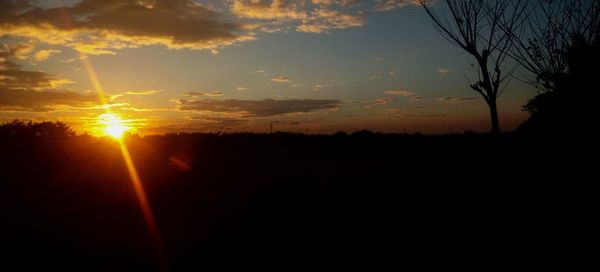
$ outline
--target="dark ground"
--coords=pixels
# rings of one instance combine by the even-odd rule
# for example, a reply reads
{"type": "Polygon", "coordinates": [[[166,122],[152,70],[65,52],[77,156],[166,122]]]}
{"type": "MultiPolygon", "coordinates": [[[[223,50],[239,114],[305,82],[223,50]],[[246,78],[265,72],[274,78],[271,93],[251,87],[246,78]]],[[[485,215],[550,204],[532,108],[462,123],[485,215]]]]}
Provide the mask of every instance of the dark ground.
{"type": "MultiPolygon", "coordinates": [[[[569,214],[556,192],[561,190],[564,183],[585,179],[577,171],[569,146],[511,134],[494,137],[487,135],[422,136],[418,135],[386,135],[363,132],[351,135],[311,136],[284,134],[262,135],[171,135],[128,139],[127,144],[146,190],[158,224],[167,257],[167,268],[172,271],[320,271],[362,270],[367,271],[420,271],[439,256],[450,257],[461,253],[491,255],[496,253],[476,252],[489,247],[511,247],[508,259],[516,260],[527,257],[529,243],[544,243],[548,231],[536,222],[557,214],[569,214]],[[171,157],[188,164],[190,169],[175,164],[171,157]]],[[[145,226],[132,184],[117,144],[111,140],[80,137],[64,139],[44,137],[17,138],[3,137],[0,145],[0,209],[2,216],[0,246],[3,267],[17,266],[21,270],[92,271],[156,271],[160,266],[145,226]]]]}

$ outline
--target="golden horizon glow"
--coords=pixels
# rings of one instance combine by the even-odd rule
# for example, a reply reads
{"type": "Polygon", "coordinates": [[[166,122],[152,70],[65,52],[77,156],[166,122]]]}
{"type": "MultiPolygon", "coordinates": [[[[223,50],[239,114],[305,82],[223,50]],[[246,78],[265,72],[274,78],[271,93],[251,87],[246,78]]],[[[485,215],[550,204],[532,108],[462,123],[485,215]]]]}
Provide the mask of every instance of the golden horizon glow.
{"type": "Polygon", "coordinates": [[[124,124],[124,122],[119,115],[112,113],[104,113],[99,116],[99,123],[105,126],[103,132],[107,135],[116,139],[121,139],[126,131],[130,130],[130,127],[124,124]]]}

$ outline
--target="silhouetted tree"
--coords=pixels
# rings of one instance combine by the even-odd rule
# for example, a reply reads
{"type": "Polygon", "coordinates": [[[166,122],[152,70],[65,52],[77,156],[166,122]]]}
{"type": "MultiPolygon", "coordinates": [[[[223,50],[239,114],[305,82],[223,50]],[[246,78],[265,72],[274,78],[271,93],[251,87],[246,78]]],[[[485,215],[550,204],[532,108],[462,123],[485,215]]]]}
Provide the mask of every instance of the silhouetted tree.
{"type": "Polygon", "coordinates": [[[535,5],[530,5],[522,27],[518,29],[511,29],[511,37],[514,44],[511,54],[522,66],[534,75],[535,79],[528,79],[529,83],[544,91],[563,89],[566,82],[564,77],[569,71],[569,53],[575,43],[583,43],[592,44],[597,38],[600,25],[600,1],[590,0],[562,0],[558,1],[546,0],[537,0],[535,5]]]}
{"type": "Polygon", "coordinates": [[[600,64],[600,38],[596,38],[590,43],[581,36],[573,35],[571,47],[561,54],[566,64],[565,71],[549,75],[545,75],[543,81],[546,88],[528,102],[523,108],[530,113],[530,117],[519,129],[536,132],[569,132],[593,129],[591,125],[597,122],[597,111],[595,110],[598,100],[596,75],[600,74],[600,68],[596,65],[600,64]]]}
{"type": "Polygon", "coordinates": [[[445,0],[440,11],[435,11],[438,7],[433,4],[438,1],[424,0],[419,1],[442,35],[451,42],[457,45],[475,59],[478,75],[478,79],[474,82],[470,83],[470,87],[482,96],[490,109],[491,127],[492,133],[496,134],[500,132],[500,128],[497,105],[497,99],[505,89],[504,81],[511,76],[513,70],[508,72],[503,70],[503,65],[512,46],[510,35],[512,31],[520,26],[527,1],[521,0],[445,0]]]}
{"type": "Polygon", "coordinates": [[[592,117],[596,115],[594,109],[597,99],[597,84],[594,79],[600,72],[598,67],[600,47],[600,1],[594,0],[564,0],[558,1],[538,0],[535,5],[531,5],[526,17],[524,27],[513,33],[512,38],[514,45],[511,55],[527,70],[532,74],[533,78],[525,79],[528,83],[538,88],[541,92],[528,102],[523,108],[531,114],[530,119],[522,125],[521,129],[540,131],[581,129],[594,121],[592,117]]]}

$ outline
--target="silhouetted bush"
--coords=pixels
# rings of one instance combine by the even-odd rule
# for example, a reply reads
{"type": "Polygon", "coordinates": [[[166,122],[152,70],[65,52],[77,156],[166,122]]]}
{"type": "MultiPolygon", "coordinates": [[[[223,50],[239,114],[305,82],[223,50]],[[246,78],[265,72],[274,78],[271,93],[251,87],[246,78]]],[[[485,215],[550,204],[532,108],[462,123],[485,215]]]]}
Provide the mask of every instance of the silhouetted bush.
{"type": "Polygon", "coordinates": [[[519,130],[524,132],[554,134],[568,134],[586,131],[595,130],[593,126],[599,116],[596,108],[598,101],[598,83],[596,78],[600,73],[600,32],[592,43],[587,42],[584,38],[574,35],[572,45],[567,52],[561,52],[568,61],[568,68],[566,72],[544,75],[542,84],[547,89],[533,98],[524,106],[524,110],[530,112],[530,118],[521,125],[519,130]]]}

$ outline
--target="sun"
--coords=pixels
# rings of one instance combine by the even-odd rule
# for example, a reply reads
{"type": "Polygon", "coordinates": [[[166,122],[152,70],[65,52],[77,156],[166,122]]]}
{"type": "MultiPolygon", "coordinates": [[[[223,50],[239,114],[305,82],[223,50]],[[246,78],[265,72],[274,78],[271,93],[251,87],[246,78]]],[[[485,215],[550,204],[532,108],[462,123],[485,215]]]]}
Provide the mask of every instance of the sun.
{"type": "Polygon", "coordinates": [[[99,123],[104,124],[104,133],[107,135],[116,139],[121,139],[126,131],[129,130],[129,127],[125,125],[122,119],[116,114],[110,113],[106,113],[99,116],[99,123]]]}

